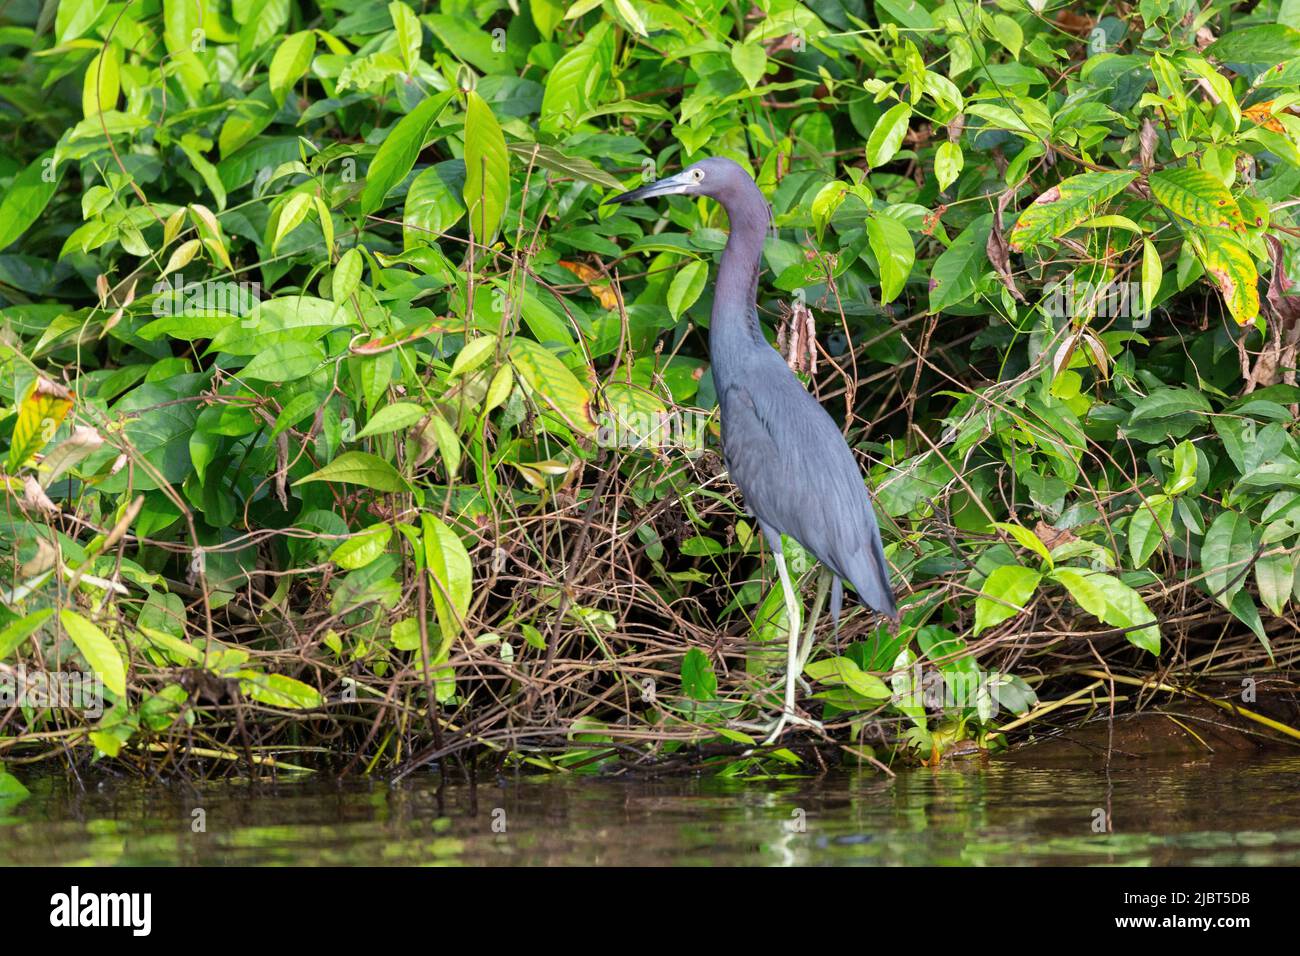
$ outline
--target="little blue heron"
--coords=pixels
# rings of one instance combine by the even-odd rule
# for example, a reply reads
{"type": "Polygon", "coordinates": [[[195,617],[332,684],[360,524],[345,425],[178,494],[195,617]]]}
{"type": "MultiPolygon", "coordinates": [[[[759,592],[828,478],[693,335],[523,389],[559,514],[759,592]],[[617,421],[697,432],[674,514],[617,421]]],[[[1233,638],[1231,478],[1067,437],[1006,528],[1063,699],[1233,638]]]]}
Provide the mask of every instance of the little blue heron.
{"type": "Polygon", "coordinates": [[[795,688],[811,650],[816,622],[830,586],[832,624],[837,630],[842,603],[842,579],[848,580],[868,607],[896,622],[898,615],[872,501],[855,458],[831,416],[805,388],[762,333],[757,312],[757,285],[764,239],[772,219],[769,206],[753,179],[738,163],[715,156],[695,163],[679,173],[609,199],[620,204],[665,195],[707,196],[723,204],[730,222],[730,234],[723,253],[715,287],[709,336],[712,373],[720,406],[724,462],[775,556],[789,627],[783,711],[764,743],[776,741],[787,724],[818,725],[795,714],[795,688]],[[781,534],[791,536],[823,564],[807,634],[799,647],[800,613],[783,554],[781,534]]]}

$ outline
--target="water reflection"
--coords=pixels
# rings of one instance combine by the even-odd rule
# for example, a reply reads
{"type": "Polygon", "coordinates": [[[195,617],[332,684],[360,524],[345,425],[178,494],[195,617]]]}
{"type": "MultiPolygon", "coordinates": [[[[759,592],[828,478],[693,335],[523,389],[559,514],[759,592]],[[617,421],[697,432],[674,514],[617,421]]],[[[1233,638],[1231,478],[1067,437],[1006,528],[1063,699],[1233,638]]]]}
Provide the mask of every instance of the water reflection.
{"type": "Polygon", "coordinates": [[[1244,761],[1215,760],[1101,767],[1035,767],[1002,762],[908,772],[891,781],[873,773],[759,783],[702,778],[629,781],[588,777],[516,777],[476,788],[447,787],[440,802],[433,777],[400,783],[306,781],[251,787],[242,785],[162,786],[121,779],[94,779],[83,789],[59,776],[27,777],[31,798],[0,805],[0,864],[606,864],[610,865],[715,864],[1157,864],[1294,865],[1300,863],[1300,756],[1244,761]]]}

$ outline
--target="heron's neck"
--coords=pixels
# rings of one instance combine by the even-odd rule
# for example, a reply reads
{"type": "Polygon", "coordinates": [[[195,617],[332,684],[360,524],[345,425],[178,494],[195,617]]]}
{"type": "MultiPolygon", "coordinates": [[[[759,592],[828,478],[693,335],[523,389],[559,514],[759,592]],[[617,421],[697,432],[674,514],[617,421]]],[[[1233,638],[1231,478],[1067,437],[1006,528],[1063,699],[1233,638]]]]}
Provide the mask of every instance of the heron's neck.
{"type": "Polygon", "coordinates": [[[744,197],[745,201],[726,204],[731,230],[722,256],[715,287],[710,330],[710,348],[714,362],[724,361],[743,350],[759,346],[769,348],[760,330],[756,308],[757,287],[763,243],[769,224],[769,212],[761,194],[755,186],[752,195],[744,197]]]}

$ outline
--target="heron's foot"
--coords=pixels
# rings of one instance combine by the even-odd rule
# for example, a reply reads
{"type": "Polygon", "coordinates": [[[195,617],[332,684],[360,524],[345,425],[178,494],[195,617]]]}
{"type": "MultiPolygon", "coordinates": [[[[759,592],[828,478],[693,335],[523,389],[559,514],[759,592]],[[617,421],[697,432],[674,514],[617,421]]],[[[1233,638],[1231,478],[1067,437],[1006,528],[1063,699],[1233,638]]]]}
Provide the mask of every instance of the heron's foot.
{"type": "Polygon", "coordinates": [[[755,747],[745,751],[742,755],[748,757],[759,747],[767,747],[778,741],[788,727],[800,727],[812,730],[825,737],[826,731],[822,722],[792,712],[786,711],[772,721],[758,724],[735,724],[765,736],[762,743],[755,747]]]}
{"type": "MultiPolygon", "coordinates": [[[[803,676],[801,671],[796,677],[796,682],[805,695],[811,696],[814,692],[811,683],[803,676]]],[[[777,681],[768,687],[768,692],[781,692],[784,687],[784,675],[786,669],[782,668],[775,673],[782,675],[777,681]]]]}

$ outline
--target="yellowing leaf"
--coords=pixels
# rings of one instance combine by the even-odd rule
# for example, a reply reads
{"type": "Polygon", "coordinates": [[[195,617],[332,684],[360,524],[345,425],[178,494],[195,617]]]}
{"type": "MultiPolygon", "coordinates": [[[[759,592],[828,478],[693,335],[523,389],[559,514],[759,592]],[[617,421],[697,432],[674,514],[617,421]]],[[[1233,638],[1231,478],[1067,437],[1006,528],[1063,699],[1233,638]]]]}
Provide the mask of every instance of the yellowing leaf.
{"type": "Polygon", "coordinates": [[[1152,173],[1149,178],[1149,185],[1155,199],[1179,216],[1197,225],[1228,228],[1238,231],[1244,230],[1244,220],[1238,203],[1229,191],[1217,177],[1207,171],[1189,166],[1152,173]]]}
{"type": "Polygon", "coordinates": [[[1208,277],[1219,290],[1231,315],[1239,325],[1244,325],[1254,320],[1259,313],[1258,274],[1254,261],[1245,245],[1235,233],[1225,229],[1204,228],[1194,235],[1194,246],[1208,277]]]}
{"type": "Polygon", "coordinates": [[[1093,216],[1097,208],[1127,187],[1137,176],[1136,172],[1116,172],[1102,171],[1086,173],[1070,177],[1041,194],[1021,214],[1009,238],[1011,248],[1018,251],[1055,238],[1068,232],[1093,216]]]}
{"type": "Polygon", "coordinates": [[[617,308],[617,297],[610,285],[604,278],[600,271],[589,265],[582,263],[560,260],[558,264],[578,277],[586,286],[591,294],[598,299],[603,307],[608,310],[613,310],[617,308]]]}
{"type": "Polygon", "coordinates": [[[42,377],[34,383],[21,404],[11,439],[7,471],[13,474],[52,439],[73,403],[71,393],[62,386],[42,377]]]}
{"type": "Polygon", "coordinates": [[[555,354],[536,342],[516,335],[510,346],[510,359],[520,377],[532,393],[538,397],[558,415],[569,428],[584,434],[590,434],[595,428],[590,395],[574,375],[555,354]]]}

